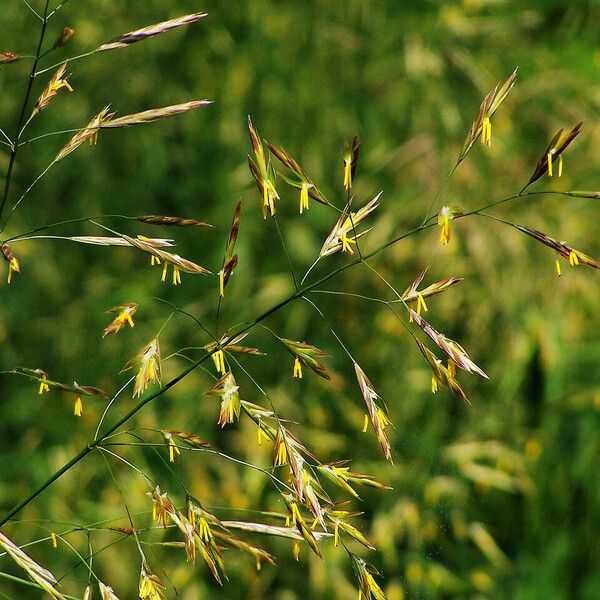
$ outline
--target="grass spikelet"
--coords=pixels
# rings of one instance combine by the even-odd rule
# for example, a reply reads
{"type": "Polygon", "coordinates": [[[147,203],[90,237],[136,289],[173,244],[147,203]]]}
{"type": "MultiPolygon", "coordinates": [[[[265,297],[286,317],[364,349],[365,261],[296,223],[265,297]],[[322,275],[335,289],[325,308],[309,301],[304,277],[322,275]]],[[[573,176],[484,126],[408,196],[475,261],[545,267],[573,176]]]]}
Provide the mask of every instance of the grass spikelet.
{"type": "Polygon", "coordinates": [[[247,124],[256,162],[248,155],[247,157],[250,170],[255,180],[260,192],[263,201],[261,207],[263,216],[266,220],[267,213],[274,217],[275,213],[275,201],[280,198],[275,186],[275,174],[270,161],[270,157],[266,155],[262,143],[250,117],[248,115],[247,124]]]}
{"type": "Polygon", "coordinates": [[[545,245],[553,249],[566,259],[567,259],[572,266],[582,263],[596,269],[600,269],[600,265],[592,258],[580,251],[575,249],[563,242],[554,239],[541,232],[518,225],[514,225],[515,228],[545,245]]]}
{"type": "Polygon", "coordinates": [[[378,574],[373,567],[370,566],[362,559],[349,552],[352,566],[358,581],[359,589],[358,600],[370,600],[373,598],[376,600],[385,600],[385,596],[379,585],[376,582],[373,576],[373,573],[378,574]]]}
{"type": "Polygon", "coordinates": [[[145,215],[137,217],[138,221],[150,224],[181,227],[203,227],[212,228],[213,225],[194,219],[178,217],[157,215],[145,215]]]}
{"type": "MultiPolygon", "coordinates": [[[[574,126],[571,130],[565,133],[563,129],[558,130],[551,140],[539,161],[527,185],[528,186],[541,178],[545,174],[552,176],[553,172],[552,165],[557,159],[562,160],[561,155],[571,143],[578,135],[583,124],[583,121],[574,126]]],[[[559,176],[562,174],[560,171],[559,176]]]]}
{"type": "MultiPolygon", "coordinates": [[[[131,246],[137,247],[122,237],[102,236],[73,236],[66,239],[68,239],[75,242],[94,245],[107,246],[118,246],[122,247],[131,246]]],[[[139,240],[157,248],[174,246],[173,240],[160,238],[147,238],[144,236],[138,236],[139,240]]]]}
{"type": "Polygon", "coordinates": [[[20,60],[21,59],[20,55],[13,52],[6,51],[8,52],[4,52],[0,53],[0,64],[8,64],[16,62],[20,60]]]}
{"type": "Polygon", "coordinates": [[[117,315],[113,321],[104,329],[103,338],[109,335],[118,333],[127,323],[132,329],[134,326],[133,318],[140,304],[134,302],[126,303],[120,304],[109,309],[107,312],[112,313],[116,313],[117,315]]]}
{"type": "Polygon", "coordinates": [[[298,179],[291,179],[282,175],[283,179],[291,186],[299,190],[301,193],[300,214],[303,210],[308,208],[308,196],[321,204],[328,204],[327,200],[323,194],[316,186],[296,160],[286,151],[282,148],[266,142],[272,154],[283,164],[295,174],[298,179]],[[306,200],[303,196],[307,196],[306,200]]]}
{"type": "Polygon", "coordinates": [[[385,432],[385,428],[391,423],[383,409],[379,406],[377,402],[380,398],[367,376],[358,363],[354,362],[355,371],[360,390],[367,407],[367,410],[370,421],[373,426],[375,433],[386,459],[392,461],[390,445],[389,441],[385,432]]]}
{"type": "Polygon", "coordinates": [[[418,287],[422,281],[426,273],[426,269],[420,273],[412,284],[404,292],[401,297],[405,303],[416,302],[419,294],[424,298],[445,292],[447,289],[463,280],[462,278],[458,278],[452,277],[441,280],[430,285],[422,290],[418,291],[418,287]]]}
{"type": "Polygon", "coordinates": [[[321,258],[329,255],[341,250],[353,254],[352,245],[356,245],[356,241],[361,237],[370,231],[370,229],[358,233],[354,232],[356,227],[379,206],[378,202],[382,192],[381,192],[357,211],[349,214],[342,213],[333,229],[325,241],[320,251],[319,257],[321,258]]]}
{"type": "Polygon", "coordinates": [[[302,371],[298,364],[305,365],[322,378],[330,380],[331,376],[323,363],[318,360],[318,358],[329,356],[325,352],[314,346],[305,342],[295,341],[283,338],[278,339],[283,345],[298,362],[295,366],[295,371],[294,375],[296,378],[299,369],[299,378],[302,378],[302,371]]]}
{"type": "Polygon", "coordinates": [[[105,584],[101,581],[98,582],[100,592],[101,600],[120,600],[116,595],[111,587],[105,584]]]}
{"type": "Polygon", "coordinates": [[[93,146],[97,141],[97,135],[100,127],[112,118],[114,113],[109,113],[110,109],[108,106],[103,109],[89,122],[87,126],[75,134],[71,139],[59,152],[53,161],[57,162],[60,161],[78,148],[87,141],[93,146]]]}
{"type": "Polygon", "coordinates": [[[360,151],[360,140],[358,136],[355,136],[351,144],[346,147],[343,152],[344,174],[343,184],[345,189],[348,191],[351,189],[353,184],[360,151]]]}
{"type": "Polygon", "coordinates": [[[117,118],[103,120],[100,124],[100,127],[105,129],[112,128],[122,128],[137,125],[141,125],[153,122],[163,118],[169,117],[212,104],[212,101],[206,100],[199,100],[153,109],[127,115],[117,118]]]}
{"type": "Polygon", "coordinates": [[[436,357],[420,340],[416,341],[422,353],[432,369],[432,392],[436,393],[438,384],[442,385],[450,390],[456,396],[463,400],[467,404],[471,404],[452,372],[441,363],[441,360],[436,357]]]}
{"type": "Polygon", "coordinates": [[[65,596],[56,589],[58,582],[52,573],[37,563],[7,537],[0,532],[0,545],[19,567],[26,571],[28,576],[37,586],[57,600],[65,600],[65,596]]]}
{"type": "Polygon", "coordinates": [[[48,106],[52,100],[56,97],[58,93],[61,89],[66,88],[69,92],[73,92],[73,89],[68,81],[69,75],[65,75],[67,66],[66,62],[61,65],[52,77],[42,92],[37,101],[33,110],[32,116],[37,114],[48,106]]]}
{"type": "Polygon", "coordinates": [[[444,351],[451,360],[462,369],[468,372],[473,372],[478,374],[485,379],[489,379],[486,373],[472,361],[465,350],[456,342],[450,339],[438,332],[415,311],[410,308],[407,308],[412,320],[433,340],[440,349],[444,351]]]}
{"type": "Polygon", "coordinates": [[[96,50],[97,53],[120,48],[124,48],[132,44],[163,33],[176,28],[196,22],[208,16],[208,13],[194,13],[148,26],[134,31],[123,34],[100,46],[96,50]]]}
{"type": "Polygon", "coordinates": [[[222,428],[228,423],[232,423],[239,418],[241,406],[241,402],[239,394],[239,387],[232,372],[227,372],[217,381],[213,388],[205,393],[205,395],[220,397],[221,401],[220,413],[218,423],[222,428]]]}
{"type": "Polygon", "coordinates": [[[220,297],[223,297],[225,288],[232,273],[238,262],[238,256],[233,254],[239,231],[239,222],[241,210],[241,201],[239,201],[234,212],[234,215],[227,242],[224,256],[222,269],[219,273],[219,291],[220,297]]]}
{"type": "Polygon", "coordinates": [[[165,598],[163,591],[167,588],[160,578],[153,573],[145,562],[142,563],[139,584],[138,595],[141,600],[164,600],[165,598]]]}
{"type": "Polygon", "coordinates": [[[147,389],[149,382],[160,384],[161,376],[161,359],[159,342],[157,338],[153,338],[140,352],[123,367],[122,372],[131,368],[139,363],[139,368],[138,373],[135,379],[133,397],[139,396],[147,389]]]}
{"type": "Polygon", "coordinates": [[[73,37],[75,33],[74,29],[65,26],[63,30],[53,45],[53,49],[55,49],[63,46],[73,37]]]}
{"type": "Polygon", "coordinates": [[[456,164],[460,164],[474,144],[477,139],[481,137],[483,143],[487,145],[491,144],[491,124],[490,119],[506,98],[515,83],[517,72],[516,68],[502,85],[498,84],[488,93],[482,102],[478,113],[468,133],[456,164]],[[484,125],[486,129],[485,136],[482,136],[484,125]]]}

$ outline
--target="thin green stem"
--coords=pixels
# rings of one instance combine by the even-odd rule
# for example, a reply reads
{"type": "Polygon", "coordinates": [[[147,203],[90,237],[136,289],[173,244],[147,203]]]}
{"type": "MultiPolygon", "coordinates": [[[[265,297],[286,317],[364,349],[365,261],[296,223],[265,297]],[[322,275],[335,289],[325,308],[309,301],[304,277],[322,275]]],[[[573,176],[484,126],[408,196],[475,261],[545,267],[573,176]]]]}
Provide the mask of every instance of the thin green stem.
{"type": "Polygon", "coordinates": [[[65,59],[57,63],[43,69],[39,71],[35,72],[34,77],[38,76],[54,69],[60,66],[66,62],[72,63],[73,62],[89,56],[96,53],[97,51],[95,48],[94,50],[75,56],[65,59]]]}
{"type": "Polygon", "coordinates": [[[48,20],[54,16],[68,1],[69,0],[63,0],[63,1],[59,3],[55,9],[49,13],[48,18],[48,20]]]}
{"type": "Polygon", "coordinates": [[[44,20],[44,18],[31,6],[27,0],[21,0],[23,4],[25,4],[30,11],[41,21],[43,22],[44,20]]]}
{"type": "Polygon", "coordinates": [[[11,150],[2,199],[0,203],[0,217],[1,219],[9,194],[16,157],[18,150],[19,135],[23,125],[36,73],[37,66],[41,55],[41,51],[45,36],[46,31],[49,0],[46,0],[38,45],[29,78],[26,90],[16,128],[16,138],[11,150]]]}
{"type": "MultiPolygon", "coordinates": [[[[219,348],[215,347],[190,365],[167,383],[158,391],[151,394],[137,403],[134,407],[116,422],[105,432],[97,436],[51,476],[42,484],[10,510],[0,521],[0,527],[5,524],[51,485],[76,465],[139,412],[145,406],[168,391],[213,355],[219,348]]],[[[340,266],[313,283],[297,291],[273,306],[249,323],[242,326],[230,336],[222,345],[225,346],[238,336],[252,329],[252,328],[308,292],[319,287],[340,273],[362,262],[361,258],[340,266]]],[[[433,226],[431,225],[422,225],[397,236],[365,255],[362,259],[366,260],[377,255],[398,242],[433,226]]]]}
{"type": "Polygon", "coordinates": [[[30,239],[33,234],[65,225],[87,222],[92,222],[95,220],[113,218],[118,218],[128,220],[137,220],[137,217],[118,214],[105,214],[95,216],[76,218],[62,221],[39,227],[4,240],[4,243],[13,242],[30,239]]]}

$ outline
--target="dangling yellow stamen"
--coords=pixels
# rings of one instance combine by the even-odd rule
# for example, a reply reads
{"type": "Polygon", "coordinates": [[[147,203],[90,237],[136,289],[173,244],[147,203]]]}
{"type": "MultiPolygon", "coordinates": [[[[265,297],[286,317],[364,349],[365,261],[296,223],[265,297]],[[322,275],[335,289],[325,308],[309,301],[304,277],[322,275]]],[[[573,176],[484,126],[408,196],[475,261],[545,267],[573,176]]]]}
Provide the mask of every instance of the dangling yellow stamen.
{"type": "Polygon", "coordinates": [[[433,394],[437,394],[436,393],[438,389],[438,382],[437,378],[435,374],[432,374],[431,386],[431,390],[433,394]]]}
{"type": "Polygon", "coordinates": [[[301,215],[304,209],[308,210],[309,206],[309,202],[308,187],[307,185],[303,183],[300,192],[300,202],[299,211],[301,215]]]}
{"type": "Polygon", "coordinates": [[[365,414],[362,431],[364,433],[367,431],[369,423],[369,415],[367,414],[365,414]]]}
{"type": "Polygon", "coordinates": [[[74,415],[78,417],[81,417],[83,410],[83,406],[82,401],[80,396],[77,396],[74,406],[74,415]]]}
{"type": "Polygon", "coordinates": [[[261,427],[259,426],[257,430],[257,442],[260,447],[262,444],[262,440],[263,434],[266,438],[267,437],[264,433],[261,427]]]}
{"type": "Polygon", "coordinates": [[[351,189],[352,185],[352,182],[351,161],[347,160],[345,160],[344,169],[344,188],[347,190],[351,189]]]}
{"type": "Polygon", "coordinates": [[[562,273],[560,263],[558,259],[556,259],[555,262],[555,267],[558,277],[561,277],[562,273]]]}
{"type": "Polygon", "coordinates": [[[302,367],[301,362],[298,357],[296,357],[294,363],[293,378],[297,378],[301,379],[303,376],[302,371],[302,367]]]}
{"type": "Polygon", "coordinates": [[[200,520],[198,534],[203,541],[208,542],[212,539],[213,535],[209,525],[205,517],[203,515],[200,520]]]}
{"type": "Polygon", "coordinates": [[[224,297],[224,272],[222,269],[219,273],[219,291],[220,297],[224,297]]]}
{"type": "Polygon", "coordinates": [[[336,547],[338,546],[339,538],[339,521],[336,521],[334,528],[334,546],[336,547]]]}
{"type": "Polygon", "coordinates": [[[553,171],[552,158],[553,154],[554,153],[550,152],[547,154],[548,172],[548,176],[552,177],[553,175],[553,171]]]}
{"type": "Polygon", "coordinates": [[[286,464],[287,460],[287,451],[285,443],[281,442],[278,448],[277,459],[277,465],[282,465],[286,464]]]}
{"type": "Polygon", "coordinates": [[[298,540],[295,540],[293,546],[293,552],[294,560],[297,561],[299,560],[300,547],[299,542],[298,540]]]}
{"type": "Polygon", "coordinates": [[[224,375],[226,373],[223,350],[218,350],[212,354],[212,358],[217,371],[224,375]]]}
{"type": "Polygon", "coordinates": [[[256,570],[259,571],[261,570],[261,564],[260,559],[257,555],[256,560],[256,570]]]}
{"type": "Polygon", "coordinates": [[[8,284],[11,284],[12,278],[12,273],[15,272],[20,272],[20,266],[18,261],[16,257],[13,256],[9,263],[9,267],[7,280],[8,284]]]}
{"type": "Polygon", "coordinates": [[[172,437],[169,437],[168,441],[169,449],[169,458],[170,462],[174,462],[175,460],[175,456],[176,456],[180,454],[180,450],[179,449],[176,445],[172,437]]]}
{"type": "Polygon", "coordinates": [[[488,146],[491,146],[491,123],[490,119],[487,115],[483,121],[482,125],[481,138],[481,143],[488,146]]]}
{"type": "Polygon", "coordinates": [[[264,206],[269,206],[269,193],[267,185],[264,181],[263,184],[263,202],[264,206]]]}
{"type": "Polygon", "coordinates": [[[318,522],[318,518],[315,518],[312,523],[310,528],[313,530],[315,529],[319,521],[318,522]]]}
{"type": "Polygon", "coordinates": [[[52,86],[52,90],[57,92],[58,91],[63,88],[67,88],[69,92],[73,92],[74,91],[70,84],[69,84],[67,80],[57,80],[52,86]]]}
{"type": "Polygon", "coordinates": [[[456,377],[456,366],[455,362],[451,359],[449,359],[448,362],[448,369],[449,377],[453,379],[457,378],[456,377]]]}
{"type": "Polygon", "coordinates": [[[349,252],[349,254],[353,255],[354,253],[353,248],[352,250],[351,244],[356,244],[356,240],[353,238],[349,238],[345,232],[341,237],[342,247],[342,251],[345,252],[349,252]]]}
{"type": "Polygon", "coordinates": [[[562,175],[563,165],[563,158],[562,154],[560,155],[559,155],[558,174],[559,179],[562,175]]]}
{"type": "Polygon", "coordinates": [[[49,385],[45,382],[47,378],[45,374],[41,379],[39,387],[39,392],[37,392],[41,395],[45,393],[50,391],[50,389],[49,385]]]}
{"type": "Polygon", "coordinates": [[[228,413],[229,419],[229,423],[233,423],[234,421],[234,406],[232,401],[229,405],[229,409],[228,413]]]}
{"type": "Polygon", "coordinates": [[[177,285],[181,283],[180,269],[177,265],[173,265],[173,279],[172,281],[173,285],[177,285]]]}
{"type": "Polygon", "coordinates": [[[450,220],[448,217],[444,217],[441,229],[440,236],[440,241],[442,245],[448,245],[450,238],[450,220]]]}
{"type": "Polygon", "coordinates": [[[570,250],[569,255],[569,262],[571,266],[575,266],[579,264],[579,260],[577,254],[575,250],[570,250]]]}
{"type": "Polygon", "coordinates": [[[168,267],[168,263],[166,262],[165,261],[163,268],[161,279],[161,280],[163,283],[166,279],[168,267]]]}
{"type": "Polygon", "coordinates": [[[378,411],[378,419],[382,429],[386,429],[385,428],[390,422],[386,415],[385,414],[380,408],[378,411]]]}
{"type": "Polygon", "coordinates": [[[423,310],[428,313],[428,309],[426,304],[424,298],[420,292],[417,292],[417,314],[420,315],[422,310],[423,310]]]}
{"type": "Polygon", "coordinates": [[[158,265],[161,263],[160,258],[156,257],[158,256],[151,255],[151,266],[158,265]]]}
{"type": "Polygon", "coordinates": [[[57,548],[57,536],[55,532],[51,532],[50,536],[51,538],[52,547],[55,549],[57,548]]]}

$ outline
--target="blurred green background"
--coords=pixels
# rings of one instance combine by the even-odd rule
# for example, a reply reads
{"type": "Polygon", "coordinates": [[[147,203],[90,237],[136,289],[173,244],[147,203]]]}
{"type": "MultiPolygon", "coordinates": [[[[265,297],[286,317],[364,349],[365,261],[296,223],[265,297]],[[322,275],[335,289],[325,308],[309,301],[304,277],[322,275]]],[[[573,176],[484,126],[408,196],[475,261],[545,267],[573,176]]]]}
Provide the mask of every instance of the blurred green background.
{"type": "MultiPolygon", "coordinates": [[[[210,107],[144,127],[102,131],[96,148],[82,147],[51,170],[16,211],[2,239],[63,219],[109,214],[170,214],[209,221],[215,229],[166,229],[110,218],[102,222],[124,233],[177,238],[178,253],[218,272],[235,205],[242,198],[238,267],[229,284],[220,317],[220,331],[253,318],[294,290],[275,224],[261,219],[259,195],[247,169],[247,114],[263,137],[286,148],[334,203],[343,204],[341,148],[357,133],[363,141],[354,190],[358,207],[383,189],[380,209],[368,220],[374,228],[360,245],[366,251],[421,223],[439,186],[454,163],[483,96],[518,65],[518,83],[494,118],[491,148],[476,144],[434,205],[459,204],[469,210],[520,191],[555,131],[584,120],[582,133],[565,154],[564,176],[536,182],[534,190],[598,189],[600,182],[600,61],[599,4],[589,1],[466,0],[462,2],[357,0],[157,1],[69,0],[49,23],[49,45],[68,24],[76,37],[44,60],[47,65],[94,48],[123,32],[190,12],[208,11],[208,19],[127,48],[70,63],[72,95],[64,91],[31,124],[23,139],[83,126],[107,103],[121,115],[194,99],[213,99],[210,107]]],[[[385,306],[348,296],[311,294],[329,322],[298,301],[265,323],[282,337],[308,341],[330,353],[331,384],[307,372],[302,382],[291,379],[292,359],[264,330],[254,329],[247,341],[269,353],[266,358],[243,357],[243,365],[269,394],[278,412],[297,422],[291,429],[323,462],[351,458],[353,470],[371,473],[394,488],[390,492],[366,490],[352,507],[365,513],[358,521],[380,552],[365,553],[348,543],[380,571],[388,598],[582,598],[600,598],[600,489],[598,478],[600,407],[598,273],[583,266],[554,274],[555,252],[503,224],[475,217],[454,222],[452,244],[442,248],[437,227],[401,242],[369,262],[401,292],[428,266],[425,285],[453,275],[465,280],[429,303],[428,319],[435,328],[461,343],[492,380],[460,376],[473,405],[466,407],[443,391],[430,395],[430,370],[405,328],[385,306]],[[361,434],[364,409],[351,364],[329,330],[329,324],[360,363],[391,410],[394,465],[385,463],[372,433],[361,434]]],[[[23,269],[2,292],[0,318],[1,368],[43,368],[55,380],[96,385],[114,394],[128,378],[119,369],[156,334],[169,315],[168,299],[214,330],[218,279],[183,274],[182,286],[167,285],[139,251],[78,245],[64,240],[37,240],[12,245],[23,269]],[[101,340],[109,306],[140,301],[135,329],[101,340]]],[[[3,515],[92,438],[105,401],[86,400],[82,419],[72,416],[72,397],[55,391],[40,397],[34,384],[19,377],[0,377],[0,505],[3,515]]],[[[356,586],[345,551],[327,542],[322,562],[304,547],[296,564],[289,541],[251,538],[279,559],[256,574],[250,557],[226,554],[229,582],[219,588],[202,562],[188,566],[180,550],[147,545],[149,565],[168,584],[168,597],[246,599],[355,598],[356,586]]],[[[146,481],[125,464],[109,457],[119,488],[96,452],[51,487],[2,531],[21,545],[92,521],[127,526],[122,491],[138,528],[150,525],[146,481]]],[[[153,452],[124,447],[118,452],[153,478],[180,505],[186,496],[181,481],[222,519],[263,519],[258,511],[284,509],[268,477],[209,453],[185,453],[170,472],[153,452]]],[[[192,431],[231,456],[269,468],[272,459],[268,445],[256,446],[254,425],[246,419],[223,430],[217,425],[218,401],[202,394],[212,386],[212,375],[198,370],[136,416],[134,426],[192,431]]],[[[549,194],[502,205],[494,215],[544,232],[598,258],[598,201],[549,194]]],[[[314,202],[308,214],[298,215],[298,192],[282,186],[277,218],[297,276],[306,272],[336,220],[335,214],[314,202]]],[[[120,537],[106,529],[90,533],[95,571],[122,598],[135,598],[140,561],[132,538],[100,550],[120,537]]],[[[0,9],[0,51],[34,53],[40,25],[22,1],[4,0],[0,9]]],[[[60,578],[65,592],[81,598],[89,573],[63,541],[58,552],[46,540],[26,550],[60,578]]],[[[69,138],[67,133],[27,144],[19,152],[9,208],[69,138]]],[[[28,76],[30,60],[0,67],[0,126],[12,136],[28,76]]],[[[325,284],[324,289],[393,299],[386,286],[361,264],[325,284]]],[[[191,320],[178,315],[160,335],[163,356],[211,341],[191,320]]],[[[37,591],[0,577],[2,598],[38,598],[37,591]]],[[[104,235],[90,223],[53,229],[52,235],[104,235]]],[[[236,372],[244,399],[266,404],[249,377],[236,372]]],[[[134,406],[128,389],[107,415],[110,424],[134,406]]],[[[348,261],[338,253],[322,261],[312,274],[315,278],[348,261]]],[[[182,356],[164,361],[164,382],[188,364],[182,356]]],[[[65,537],[82,556],[88,553],[88,537],[82,531],[65,537]]],[[[23,575],[3,556],[0,571],[23,575]]],[[[2,178],[8,163],[7,147],[0,146],[2,178]]],[[[34,102],[50,74],[35,81],[34,102]]],[[[40,11],[42,0],[29,0],[40,11]]]]}

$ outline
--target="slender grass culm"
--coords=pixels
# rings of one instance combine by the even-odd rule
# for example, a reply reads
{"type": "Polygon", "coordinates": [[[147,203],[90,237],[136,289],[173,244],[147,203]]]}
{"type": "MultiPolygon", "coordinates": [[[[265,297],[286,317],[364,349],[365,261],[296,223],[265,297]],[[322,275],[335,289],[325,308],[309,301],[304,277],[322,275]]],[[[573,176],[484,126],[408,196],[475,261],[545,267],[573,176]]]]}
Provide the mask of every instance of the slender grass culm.
{"type": "MultiPolygon", "coordinates": [[[[494,209],[552,194],[563,197],[599,199],[600,192],[532,188],[539,180],[562,178],[564,156],[581,131],[582,123],[557,131],[539,157],[528,182],[516,182],[514,192],[470,210],[443,200],[449,182],[477,145],[486,151],[502,133],[493,132],[494,117],[509,100],[518,77],[516,68],[484,97],[456,160],[424,213],[412,215],[410,227],[393,229],[386,238],[367,248],[375,217],[385,209],[385,193],[378,190],[365,199],[355,190],[361,175],[361,141],[355,136],[340,154],[337,190],[329,192],[291,150],[261,137],[271,124],[247,117],[248,147],[239,150],[239,162],[248,161],[243,183],[252,186],[254,205],[234,199],[222,208],[228,225],[225,231],[204,221],[192,205],[188,214],[79,214],[64,205],[61,220],[47,222],[41,208],[34,223],[25,225],[20,213],[29,203],[44,207],[39,185],[87,145],[96,146],[108,132],[174,118],[200,119],[222,107],[210,100],[181,98],[180,103],[120,114],[117,101],[95,107],[77,130],[50,130],[30,138],[30,128],[77,90],[73,75],[92,57],[102,58],[180,28],[190,28],[190,38],[211,25],[202,11],[129,31],[77,55],[67,57],[76,29],[57,25],[67,0],[46,0],[22,3],[38,27],[38,40],[30,56],[0,48],[0,70],[28,68],[22,97],[18,85],[2,91],[19,102],[13,122],[0,124],[3,178],[0,205],[0,246],[6,269],[5,303],[8,307],[17,280],[36,276],[34,249],[38,244],[67,242],[129,257],[125,269],[139,259],[153,267],[153,278],[171,286],[194,286],[195,302],[166,298],[152,298],[152,286],[109,307],[104,329],[89,333],[106,344],[127,337],[133,329],[151,332],[139,344],[128,338],[120,372],[98,372],[92,385],[78,383],[78,364],[53,365],[57,372],[70,372],[68,383],[37,365],[3,364],[2,378],[18,381],[30,395],[69,397],[69,410],[78,428],[78,450],[70,456],[51,455],[48,472],[35,475],[36,485],[0,493],[0,589],[2,596],[101,599],[227,597],[232,578],[247,598],[267,597],[281,555],[309,561],[342,562],[338,594],[364,600],[405,597],[397,582],[386,597],[387,573],[376,567],[379,544],[372,538],[373,522],[359,494],[393,494],[376,460],[367,474],[350,466],[362,444],[376,443],[383,462],[394,463],[396,437],[406,425],[396,420],[398,398],[382,397],[381,385],[369,371],[362,345],[336,325],[321,302],[326,296],[355,301],[353,319],[370,318],[363,306],[383,305],[405,339],[401,352],[418,355],[427,371],[426,387],[460,406],[469,405],[468,375],[489,379],[479,359],[430,323],[430,309],[436,297],[458,295],[463,278],[455,272],[433,282],[424,268],[391,276],[378,262],[387,252],[431,231],[442,246],[451,245],[454,227],[466,219],[505,227],[507,233],[545,246],[557,275],[577,266],[600,269],[596,260],[565,242],[497,214],[494,209]],[[343,455],[323,430],[323,442],[280,406],[281,388],[270,386],[252,360],[286,369],[287,386],[298,384],[303,401],[313,394],[332,399],[342,386],[340,370],[352,377],[353,413],[346,416],[354,429],[343,432],[357,453],[343,455]],[[249,262],[244,224],[272,229],[274,245],[261,251],[280,255],[290,287],[247,318],[247,294],[230,284],[241,270],[260,270],[249,262]],[[286,234],[292,202],[303,219],[318,213],[320,251],[304,262],[293,252],[293,234],[286,234]],[[59,490],[92,457],[97,457],[97,481],[78,490],[80,497],[44,504],[50,488],[59,490]],[[165,407],[175,385],[212,411],[210,421],[188,417],[194,409],[182,407],[181,425],[173,426],[165,407]],[[178,255],[175,242],[164,231],[219,235],[215,250],[198,251],[199,258],[178,255]],[[274,318],[300,308],[310,315],[311,340],[300,339],[274,318]],[[52,149],[49,161],[40,173],[19,172],[20,161],[27,165],[31,144],[40,141],[52,149]],[[219,490],[193,474],[221,470],[219,490]],[[365,291],[347,275],[366,271],[373,287],[365,291]],[[226,479],[232,470],[243,473],[239,487],[226,479]],[[67,509],[77,501],[77,520],[67,509]],[[162,233],[145,236],[151,227],[162,233]],[[185,322],[184,337],[176,328],[185,322]],[[90,509],[97,500],[103,510],[90,509]],[[235,506],[226,499],[240,497],[235,506]]],[[[448,496],[454,537],[448,547],[469,546],[491,566],[461,579],[440,564],[427,570],[419,562],[408,562],[404,577],[410,583],[428,578],[469,597],[509,571],[510,559],[481,519],[462,519],[466,495],[451,477],[432,478],[425,491],[431,501],[448,496]]],[[[443,459],[481,487],[530,493],[533,486],[521,458],[501,443],[473,441],[447,446],[443,459]],[[507,474],[485,462],[511,462],[507,474]]],[[[416,546],[432,543],[438,533],[423,525],[417,504],[406,500],[384,527],[402,526],[416,546]]],[[[324,401],[319,409],[323,422],[342,409],[324,401]]],[[[67,314],[54,317],[67,327],[67,314]]]]}

